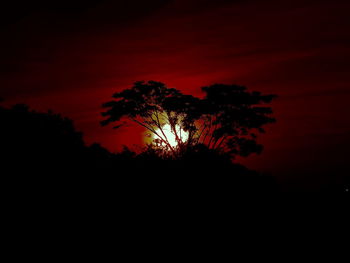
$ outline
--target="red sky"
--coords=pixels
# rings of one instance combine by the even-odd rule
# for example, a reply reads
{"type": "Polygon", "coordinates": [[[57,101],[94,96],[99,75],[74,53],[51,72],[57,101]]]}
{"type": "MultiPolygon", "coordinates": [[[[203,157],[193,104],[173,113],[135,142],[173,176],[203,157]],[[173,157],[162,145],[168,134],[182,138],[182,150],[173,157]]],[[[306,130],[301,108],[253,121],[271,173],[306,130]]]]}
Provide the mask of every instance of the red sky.
{"type": "Polygon", "coordinates": [[[43,110],[51,109],[73,119],[78,129],[84,132],[86,143],[98,142],[112,150],[120,149],[122,143],[127,145],[140,144],[143,140],[141,131],[128,126],[117,131],[99,125],[101,104],[109,100],[113,93],[128,87],[136,80],[156,80],[191,94],[200,95],[200,87],[216,83],[233,83],[247,86],[249,89],[278,94],[280,98],[272,104],[278,123],[268,126],[268,132],[259,139],[265,146],[264,154],[241,161],[249,167],[271,173],[292,181],[302,177],[324,174],[341,174],[349,172],[347,165],[350,147],[349,96],[350,74],[350,22],[348,13],[350,9],[348,1],[299,0],[289,1],[268,0],[264,1],[252,0],[243,1],[157,0],[146,1],[130,0],[126,1],[77,1],[75,5],[68,1],[52,1],[48,4],[43,1],[35,1],[25,5],[8,4],[2,10],[1,26],[2,40],[0,44],[0,95],[9,103],[27,102],[32,108],[43,110]]]}

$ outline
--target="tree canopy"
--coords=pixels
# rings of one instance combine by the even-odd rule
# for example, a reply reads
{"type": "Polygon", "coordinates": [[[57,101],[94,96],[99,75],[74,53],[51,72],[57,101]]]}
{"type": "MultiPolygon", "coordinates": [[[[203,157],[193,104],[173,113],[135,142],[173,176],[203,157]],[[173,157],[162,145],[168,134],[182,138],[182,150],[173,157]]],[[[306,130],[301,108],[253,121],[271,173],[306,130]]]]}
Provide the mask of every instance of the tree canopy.
{"type": "Polygon", "coordinates": [[[216,84],[201,88],[205,95],[202,99],[191,95],[187,95],[174,88],[168,88],[164,83],[153,81],[138,81],[130,88],[114,94],[112,100],[102,105],[107,110],[101,114],[107,118],[100,123],[104,125],[115,123],[114,129],[124,125],[128,119],[144,127],[155,137],[151,146],[159,149],[163,152],[170,152],[174,155],[182,154],[190,148],[201,145],[213,150],[230,154],[232,156],[247,156],[252,153],[260,153],[263,146],[256,143],[257,134],[264,132],[263,126],[276,121],[272,116],[272,109],[267,105],[277,96],[270,94],[266,95],[256,91],[250,92],[246,87],[237,85],[216,84]],[[171,144],[164,127],[170,127],[170,132],[176,139],[176,145],[171,144]],[[186,139],[183,138],[182,133],[187,133],[186,139]]]}

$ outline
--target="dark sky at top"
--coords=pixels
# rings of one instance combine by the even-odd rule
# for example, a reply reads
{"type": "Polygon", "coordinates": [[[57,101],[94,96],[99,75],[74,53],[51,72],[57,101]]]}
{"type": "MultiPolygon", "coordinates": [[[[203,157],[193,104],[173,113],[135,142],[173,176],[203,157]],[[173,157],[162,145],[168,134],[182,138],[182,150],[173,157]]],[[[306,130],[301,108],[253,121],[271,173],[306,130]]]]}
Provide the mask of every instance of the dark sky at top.
{"type": "Polygon", "coordinates": [[[349,96],[350,74],[350,35],[349,2],[340,0],[325,1],[321,0],[268,1],[248,0],[227,1],[223,0],[210,1],[190,0],[65,1],[29,1],[25,4],[13,1],[1,6],[0,79],[0,95],[9,103],[25,102],[35,109],[45,110],[51,109],[73,119],[88,143],[96,141],[112,150],[120,149],[123,143],[129,145],[143,143],[142,130],[129,126],[116,131],[108,127],[100,128],[100,104],[108,100],[114,92],[128,87],[136,80],[157,80],[188,93],[200,95],[200,87],[218,82],[246,85],[250,89],[280,95],[273,106],[278,123],[269,126],[265,135],[259,139],[266,146],[263,154],[242,161],[249,167],[272,173],[291,180],[325,174],[337,174],[349,172],[347,165],[350,147],[349,96]]]}

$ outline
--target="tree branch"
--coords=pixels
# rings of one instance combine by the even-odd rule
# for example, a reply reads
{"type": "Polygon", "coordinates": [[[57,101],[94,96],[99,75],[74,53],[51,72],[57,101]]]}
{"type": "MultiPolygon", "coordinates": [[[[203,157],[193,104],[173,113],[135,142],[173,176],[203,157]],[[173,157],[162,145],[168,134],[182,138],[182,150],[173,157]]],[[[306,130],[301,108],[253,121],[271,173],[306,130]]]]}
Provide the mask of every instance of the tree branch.
{"type": "Polygon", "coordinates": [[[215,124],[213,132],[212,131],[211,136],[208,144],[208,148],[210,148],[210,145],[212,141],[214,134],[217,129],[217,124],[215,124]]]}
{"type": "Polygon", "coordinates": [[[170,117],[167,111],[166,114],[166,115],[171,128],[172,129],[176,139],[177,143],[180,145],[182,142],[178,136],[176,129],[176,123],[173,123],[173,121],[171,121],[171,115],[170,117]]]}
{"type": "MultiPolygon", "coordinates": [[[[162,128],[162,126],[159,119],[158,114],[156,114],[157,121],[154,120],[152,116],[153,115],[149,115],[150,118],[154,121],[156,125],[160,130],[164,137],[166,141],[166,143],[170,149],[171,149],[174,154],[175,152],[175,151],[173,147],[171,146],[167,137],[162,128]]],[[[157,110],[156,111],[157,113],[157,110]]]]}
{"type": "Polygon", "coordinates": [[[203,128],[200,128],[201,130],[199,135],[197,139],[198,143],[200,142],[200,139],[203,133],[207,127],[204,123],[203,128]]]}
{"type": "Polygon", "coordinates": [[[220,147],[226,139],[228,137],[226,134],[222,139],[221,141],[215,149],[219,149],[220,147]]]}
{"type": "Polygon", "coordinates": [[[210,115],[210,123],[208,127],[208,130],[203,140],[203,144],[205,144],[205,141],[207,137],[210,132],[212,125],[212,118],[210,115]]]}
{"type": "MultiPolygon", "coordinates": [[[[160,136],[152,127],[149,127],[141,122],[137,120],[132,118],[132,122],[133,121],[138,124],[144,127],[155,134],[157,136],[174,152],[172,153],[175,153],[174,149],[172,147],[169,142],[168,142],[166,137],[164,133],[163,134],[165,137],[165,139],[160,136]]],[[[160,127],[161,131],[163,130],[160,127]]]]}

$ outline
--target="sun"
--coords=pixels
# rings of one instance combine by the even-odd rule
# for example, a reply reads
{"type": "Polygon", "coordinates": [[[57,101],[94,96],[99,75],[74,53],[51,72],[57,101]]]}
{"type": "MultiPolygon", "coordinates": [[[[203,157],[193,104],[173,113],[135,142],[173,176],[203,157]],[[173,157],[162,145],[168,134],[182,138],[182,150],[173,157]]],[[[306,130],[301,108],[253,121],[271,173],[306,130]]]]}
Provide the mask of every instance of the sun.
{"type": "MultiPolygon", "coordinates": [[[[162,136],[162,138],[167,140],[172,147],[176,147],[178,144],[176,137],[169,124],[166,124],[162,127],[163,133],[162,132],[159,128],[157,129],[156,130],[157,133],[162,136]],[[167,138],[164,138],[163,132],[164,133],[166,137],[167,138]]],[[[182,142],[186,142],[188,139],[188,132],[184,131],[179,125],[176,125],[175,128],[178,135],[178,136],[182,142]]],[[[155,135],[153,135],[153,139],[159,138],[155,135]]]]}

